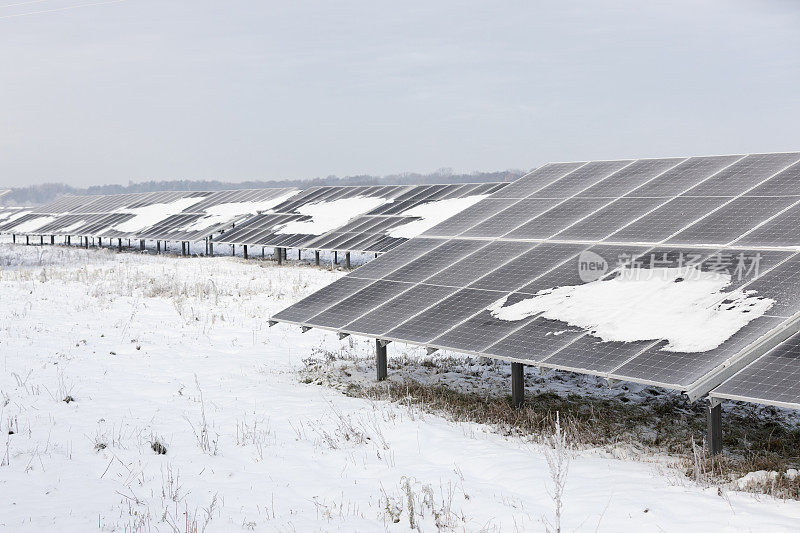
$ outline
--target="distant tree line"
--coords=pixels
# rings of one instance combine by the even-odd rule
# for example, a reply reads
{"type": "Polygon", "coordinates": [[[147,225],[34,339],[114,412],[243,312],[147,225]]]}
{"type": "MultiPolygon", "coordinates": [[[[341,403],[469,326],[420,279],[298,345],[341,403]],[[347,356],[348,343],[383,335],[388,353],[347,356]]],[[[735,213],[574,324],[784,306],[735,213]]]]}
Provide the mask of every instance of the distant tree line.
{"type": "Polygon", "coordinates": [[[85,195],[135,193],[170,190],[210,190],[295,187],[303,189],[314,186],[353,185],[395,185],[451,183],[490,182],[514,181],[526,172],[516,169],[493,172],[454,173],[449,169],[440,169],[435,172],[427,174],[415,173],[405,173],[382,176],[360,175],[343,177],[331,176],[307,180],[299,179],[271,180],[255,180],[235,183],[216,180],[165,180],[159,181],[131,182],[127,185],[104,185],[79,188],[62,183],[47,183],[11,189],[10,193],[0,197],[0,205],[28,206],[49,203],[64,195],[85,195]]]}

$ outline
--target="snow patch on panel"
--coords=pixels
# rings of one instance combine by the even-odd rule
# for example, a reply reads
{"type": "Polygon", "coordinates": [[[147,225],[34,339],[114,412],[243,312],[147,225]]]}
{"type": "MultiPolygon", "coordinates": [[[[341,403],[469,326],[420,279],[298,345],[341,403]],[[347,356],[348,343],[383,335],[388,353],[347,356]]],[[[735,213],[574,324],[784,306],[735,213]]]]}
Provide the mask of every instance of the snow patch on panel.
{"type": "Polygon", "coordinates": [[[724,273],[704,272],[692,266],[679,268],[625,269],[617,277],[574,286],[563,286],[540,291],[534,296],[505,307],[506,297],[488,307],[494,317],[502,320],[517,321],[535,315],[583,328],[604,341],[629,342],[664,339],[669,342],[662,350],[681,352],[702,352],[715,349],[750,322],[766,313],[775,304],[773,299],[756,296],[755,291],[736,289],[729,292],[723,291],[731,283],[731,275],[724,273]]]}
{"type": "Polygon", "coordinates": [[[320,235],[341,227],[353,218],[392,201],[382,197],[354,197],[306,204],[299,207],[294,211],[300,214],[311,216],[311,220],[290,222],[275,231],[279,234],[291,234],[320,235]]]}
{"type": "Polygon", "coordinates": [[[412,239],[438,224],[488,197],[490,195],[475,195],[458,198],[452,198],[424,203],[403,212],[399,215],[419,218],[392,229],[388,232],[388,237],[412,239]]]}

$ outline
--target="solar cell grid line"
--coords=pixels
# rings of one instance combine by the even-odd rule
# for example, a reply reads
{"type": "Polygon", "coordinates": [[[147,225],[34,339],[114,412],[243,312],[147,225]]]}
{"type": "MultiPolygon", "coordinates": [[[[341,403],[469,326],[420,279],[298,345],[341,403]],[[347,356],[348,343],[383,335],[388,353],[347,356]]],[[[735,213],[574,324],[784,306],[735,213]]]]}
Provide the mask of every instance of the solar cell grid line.
{"type": "Polygon", "coordinates": [[[548,199],[524,199],[518,201],[494,215],[464,231],[457,236],[462,237],[494,238],[502,236],[507,232],[509,227],[516,227],[541,214],[553,207],[555,201],[548,199]]]}
{"type": "Polygon", "coordinates": [[[767,296],[777,300],[766,314],[787,318],[793,315],[800,306],[800,255],[794,254],[772,267],[766,269],[756,278],[744,285],[747,289],[756,290],[758,295],[767,296]]]}
{"type": "Polygon", "coordinates": [[[397,199],[393,202],[385,204],[369,212],[369,214],[394,215],[402,212],[421,202],[425,201],[436,193],[437,189],[435,185],[428,185],[417,188],[413,188],[408,195],[404,195],[402,199],[397,199]]]}
{"type": "Polygon", "coordinates": [[[549,163],[532,171],[494,194],[491,198],[499,198],[522,199],[560,179],[571,172],[587,164],[587,162],[570,162],[568,163],[549,163]]]}
{"type": "MultiPolygon", "coordinates": [[[[564,190],[569,190],[572,194],[544,211],[536,213],[529,217],[527,221],[523,221],[501,235],[508,238],[537,238],[525,236],[539,233],[543,233],[554,227],[558,228],[547,236],[551,236],[563,228],[565,218],[571,222],[583,217],[574,215],[573,209],[588,208],[592,212],[600,207],[601,201],[594,199],[575,199],[576,196],[590,187],[607,179],[615,174],[620,169],[612,170],[614,167],[591,166],[587,163],[576,170],[567,174],[552,184],[557,185],[563,181],[569,180],[572,175],[581,172],[582,178],[564,187],[564,190]],[[585,184],[585,176],[593,176],[597,178],[592,180],[588,185],[578,189],[574,186],[577,182],[585,184]],[[571,202],[565,207],[560,207],[567,202],[571,202]]],[[[531,193],[531,197],[536,196],[541,189],[531,193]]],[[[507,230],[508,226],[502,228],[496,227],[496,230],[507,230]]],[[[629,161],[623,168],[631,165],[634,161],[629,161]]],[[[473,229],[463,234],[468,235],[473,229]]],[[[472,228],[477,232],[477,228],[472,228]]]]}
{"type": "Polygon", "coordinates": [[[613,160],[609,161],[592,161],[558,180],[530,194],[527,198],[543,198],[558,199],[569,198],[597,184],[617,172],[633,164],[636,160],[613,160]]]}
{"type": "Polygon", "coordinates": [[[310,203],[320,196],[324,194],[324,190],[320,187],[314,187],[301,191],[296,195],[289,198],[283,202],[275,206],[271,211],[274,213],[288,213],[298,206],[306,203],[310,203]]]}
{"type": "Polygon", "coordinates": [[[448,266],[472,253],[484,248],[489,242],[455,239],[447,241],[435,249],[435,253],[430,253],[411,262],[384,276],[383,279],[395,281],[420,282],[434,275],[448,266]]]}
{"type": "Polygon", "coordinates": [[[344,233],[331,234],[326,241],[312,241],[307,247],[317,250],[332,251],[338,251],[346,249],[341,246],[353,240],[358,234],[350,232],[344,233]]]}
{"type": "Polygon", "coordinates": [[[662,174],[670,170],[689,158],[664,158],[662,159],[640,159],[635,161],[630,165],[620,170],[607,178],[576,195],[578,197],[618,198],[623,196],[662,174]]]}
{"type": "Polygon", "coordinates": [[[724,205],[728,199],[723,197],[677,197],[667,201],[624,226],[604,239],[604,241],[617,242],[647,242],[656,243],[664,241],[687,226],[687,221],[697,221],[711,209],[724,205]]]}
{"type": "Polygon", "coordinates": [[[744,194],[744,196],[776,196],[780,197],[791,196],[800,196],[800,162],[795,164],[774,176],[754,189],[744,194]]]}
{"type": "MultiPolygon", "coordinates": [[[[431,316],[429,317],[441,328],[446,320],[450,320],[452,319],[439,316],[435,317],[431,316]]],[[[480,310],[476,313],[475,311],[465,310],[463,314],[466,318],[470,318],[475,314],[479,314],[480,310]]],[[[560,246],[559,249],[563,252],[569,253],[570,248],[568,247],[560,246]]],[[[437,307],[446,303],[443,301],[431,306],[431,308],[437,307]]],[[[456,320],[451,323],[452,328],[459,325],[459,321],[456,320]]],[[[500,291],[488,291],[495,294],[499,294],[502,296],[504,293],[500,291]]],[[[501,266],[496,266],[490,273],[500,270],[501,266]]],[[[447,333],[448,329],[444,328],[441,332],[442,334],[447,333]]],[[[410,327],[412,329],[420,329],[419,325],[410,327]]],[[[404,323],[398,324],[398,328],[404,325],[404,323]]],[[[429,283],[431,278],[425,280],[425,282],[429,283]]],[[[550,256],[553,252],[547,252],[550,256]]],[[[547,267],[543,268],[547,271],[547,267]]],[[[454,287],[460,289],[462,287],[454,287]]],[[[571,257],[568,254],[567,257],[571,257]]]]}
{"type": "Polygon", "coordinates": [[[746,157],[745,155],[724,155],[722,156],[705,156],[691,157],[663,174],[659,175],[658,179],[650,181],[627,196],[648,197],[665,197],[672,198],[679,195],[704,180],[708,179],[746,157]]]}
{"type": "Polygon", "coordinates": [[[574,327],[560,321],[546,319],[538,316],[522,322],[520,327],[481,351],[486,355],[533,364],[545,358],[554,350],[570,342],[576,337],[584,333],[583,328],[574,327]]]}
{"type": "Polygon", "coordinates": [[[368,244],[377,240],[378,235],[371,233],[347,233],[349,234],[344,234],[342,239],[330,244],[331,247],[319,246],[313,247],[318,249],[336,251],[368,251],[367,248],[368,244]]]}
{"type": "MultiPolygon", "coordinates": [[[[679,352],[666,352],[654,346],[613,370],[613,374],[623,375],[631,374],[631,378],[624,378],[633,381],[642,381],[641,372],[649,370],[653,376],[658,376],[664,386],[671,388],[688,387],[714,369],[714,362],[721,364],[725,360],[719,361],[720,354],[732,357],[787,318],[766,315],[757,320],[766,323],[765,329],[755,329],[755,326],[749,326],[741,329],[732,337],[717,349],[704,352],[697,352],[688,354],[679,352]],[[664,377],[669,371],[673,372],[673,382],[669,384],[669,378],[664,377]],[[760,332],[753,338],[753,331],[760,332]],[[686,383],[689,378],[694,380],[686,383]]],[[[784,265],[796,258],[798,254],[791,254],[763,271],[758,272],[754,278],[740,285],[740,289],[758,289],[757,282],[777,271],[784,265]]],[[[716,302],[718,306],[726,297],[723,293],[716,302]]],[[[649,383],[659,382],[651,379],[649,383]]]]}
{"type": "Polygon", "coordinates": [[[564,261],[576,256],[589,246],[582,244],[542,243],[513,260],[487,273],[470,284],[468,288],[498,291],[506,293],[517,290],[564,261]]]}
{"type": "MultiPolygon", "coordinates": [[[[653,248],[626,244],[619,245],[586,244],[584,248],[577,254],[516,290],[519,292],[534,295],[542,291],[569,285],[580,285],[587,282],[588,265],[584,265],[582,271],[581,262],[592,261],[599,261],[598,257],[605,261],[607,275],[615,274],[618,269],[629,265],[635,258],[642,257],[647,251],[656,250],[653,248]]],[[[596,274],[598,278],[603,277],[603,271],[596,274]]]]}
{"type": "Polygon", "coordinates": [[[710,397],[715,398],[743,401],[796,409],[800,407],[800,334],[796,334],[751,363],[712,391],[710,397]]]}
{"type": "Polygon", "coordinates": [[[762,316],[737,332],[717,348],[708,351],[688,353],[662,350],[663,341],[650,348],[609,373],[611,377],[678,390],[687,390],[695,383],[734,356],[786,321],[786,319],[778,317],[762,316]]]}
{"type": "Polygon", "coordinates": [[[537,243],[523,242],[500,242],[491,242],[484,248],[478,250],[447,267],[426,280],[426,283],[437,285],[447,285],[465,287],[476,280],[489,270],[501,267],[537,246],[537,243]]]}
{"type": "MultiPolygon", "coordinates": [[[[785,166],[766,176],[762,176],[759,182],[742,191],[736,196],[732,198],[722,197],[726,201],[715,207],[709,209],[707,213],[703,215],[699,218],[680,228],[682,230],[707,218],[720,209],[734,201],[741,196],[787,168],[785,166]]],[[[739,162],[724,169],[721,173],[717,173],[711,176],[707,179],[700,182],[688,190],[678,198],[687,198],[696,196],[689,196],[692,192],[710,180],[716,179],[721,174],[727,172],[733,167],[737,166],[739,162]]],[[[677,231],[663,239],[663,242],[674,236],[679,231],[677,231]]],[[[704,197],[704,199],[710,202],[710,197],[704,197]]],[[[776,165],[772,164],[766,168],[772,168],[776,165]]],[[[738,176],[738,172],[733,174],[738,176]]],[[[800,157],[799,153],[796,157],[800,157]]]]}
{"type": "Polygon", "coordinates": [[[289,307],[273,315],[273,319],[299,324],[326,309],[375,282],[374,280],[358,278],[348,276],[342,277],[289,307]]]}
{"type": "Polygon", "coordinates": [[[396,249],[393,254],[387,255],[383,255],[361,266],[348,276],[371,279],[380,279],[420,257],[432,251],[447,242],[446,240],[436,239],[417,238],[408,241],[396,249]]]}
{"type": "MultiPolygon", "coordinates": [[[[519,327],[519,323],[496,318],[490,310],[484,309],[473,310],[473,314],[431,340],[427,345],[431,347],[473,353],[481,353],[482,350],[519,327]]],[[[512,305],[529,298],[530,295],[516,292],[506,295],[506,305],[512,305]]]]}
{"type": "Polygon", "coordinates": [[[413,287],[413,283],[378,280],[359,291],[305,320],[304,324],[316,327],[336,330],[355,320],[375,307],[376,303],[388,300],[413,287]]]}
{"type": "Polygon", "coordinates": [[[434,338],[456,324],[469,317],[475,308],[482,308],[502,297],[504,293],[496,291],[490,291],[465,288],[457,291],[451,296],[435,304],[394,328],[385,335],[385,339],[422,344],[427,344],[434,338]]]}
{"type": "Polygon", "coordinates": [[[364,236],[362,240],[358,242],[354,241],[343,243],[346,247],[345,250],[359,251],[364,252],[372,252],[376,253],[392,247],[395,247],[407,241],[407,239],[388,237],[379,233],[364,236]]]}
{"type": "Polygon", "coordinates": [[[513,239],[534,239],[541,240],[550,238],[564,229],[590,215],[608,203],[608,199],[588,198],[571,198],[563,201],[550,209],[503,235],[504,238],[513,239]]]}
{"type": "Polygon", "coordinates": [[[460,212],[422,233],[422,237],[429,236],[453,237],[461,234],[468,229],[479,224],[514,203],[518,202],[518,200],[512,199],[499,199],[487,198],[475,204],[460,212]]]}
{"type": "Polygon", "coordinates": [[[800,237],[797,230],[800,225],[800,205],[794,204],[767,221],[745,233],[733,241],[730,245],[737,246],[766,246],[783,247],[800,245],[800,237]]]}
{"type": "Polygon", "coordinates": [[[605,342],[596,337],[589,335],[580,335],[572,341],[556,351],[539,363],[542,367],[593,374],[593,375],[604,376],[626,362],[654,346],[659,341],[605,342]]]}
{"type": "Polygon", "coordinates": [[[800,199],[793,197],[740,197],[722,206],[717,210],[677,233],[664,242],[675,244],[685,244],[702,243],[724,245],[733,242],[784,211],[793,205],[799,203],[800,199]]]}
{"type": "Polygon", "coordinates": [[[800,160],[800,153],[775,153],[771,154],[751,154],[736,164],[717,174],[711,179],[705,181],[686,194],[704,196],[737,196],[753,188],[751,185],[754,178],[759,179],[772,177],[787,169],[800,160]]]}
{"type": "MultiPolygon", "coordinates": [[[[657,197],[665,192],[673,190],[676,183],[682,189],[690,183],[686,178],[690,178],[694,184],[690,188],[699,183],[712,177],[717,173],[724,170],[745,156],[712,156],[710,157],[690,158],[639,187],[625,196],[628,197],[657,197]]],[[[677,204],[667,207],[676,197],[673,197],[630,222],[611,235],[602,240],[619,240],[623,242],[652,242],[658,240],[651,236],[661,234],[657,223],[652,219],[672,210],[682,202],[688,202],[683,200],[677,204]],[[642,236],[637,230],[642,231],[644,227],[649,229],[644,238],[637,241],[637,235],[642,236]]],[[[672,226],[677,226],[675,213],[672,211],[670,219],[672,226]]],[[[697,206],[692,205],[696,210],[697,206]]],[[[664,237],[669,237],[671,233],[664,237]]]]}
{"type": "Polygon", "coordinates": [[[373,312],[365,313],[359,318],[348,324],[342,326],[341,331],[381,338],[392,328],[418,314],[440,300],[444,300],[458,290],[457,288],[425,284],[421,282],[405,292],[377,307],[373,312]]]}
{"type": "Polygon", "coordinates": [[[622,197],[602,207],[584,218],[577,221],[550,238],[557,240],[574,240],[601,241],[620,229],[628,223],[650,211],[663,202],[663,198],[632,198],[622,197]]]}

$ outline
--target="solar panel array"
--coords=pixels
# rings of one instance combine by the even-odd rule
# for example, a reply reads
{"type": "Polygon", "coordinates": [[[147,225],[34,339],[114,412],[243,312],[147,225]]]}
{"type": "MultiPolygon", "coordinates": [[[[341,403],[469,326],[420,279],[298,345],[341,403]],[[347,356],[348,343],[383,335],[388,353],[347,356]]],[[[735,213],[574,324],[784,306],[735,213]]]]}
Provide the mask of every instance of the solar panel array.
{"type": "Polygon", "coordinates": [[[74,235],[115,238],[156,239],[183,241],[201,240],[228,227],[262,209],[268,209],[295,194],[297,189],[289,188],[271,189],[191,192],[177,191],[90,196],[65,196],[12,221],[0,222],[0,232],[7,233],[46,235],[74,235]]]}
{"type": "Polygon", "coordinates": [[[254,217],[221,236],[218,241],[227,243],[337,251],[384,252],[408,240],[408,236],[393,236],[392,232],[424,217],[409,214],[423,206],[450,200],[472,198],[476,201],[504,187],[507,183],[485,183],[477,184],[334,187],[314,187],[267,212],[254,217]],[[315,218],[329,218],[330,214],[325,211],[336,211],[340,222],[332,224],[315,224],[315,218]],[[379,202],[359,201],[378,198],[379,202]]]}
{"type": "Polygon", "coordinates": [[[17,207],[6,207],[0,206],[0,224],[12,222],[29,213],[31,210],[27,208],[17,207]]]}
{"type": "Polygon", "coordinates": [[[792,231],[800,215],[800,152],[679,158],[557,163],[545,165],[480,202],[273,316],[278,321],[486,356],[548,368],[557,368],[682,390],[690,390],[758,340],[791,322],[800,305],[800,260],[795,247],[800,246],[800,235],[792,231]],[[702,352],[666,351],[666,339],[632,342],[603,342],[589,331],[536,315],[516,321],[499,320],[486,308],[504,301],[506,306],[559,286],[580,284],[577,260],[586,250],[600,255],[613,266],[605,278],[613,276],[616,269],[638,263],[644,268],[686,266],[688,259],[704,271],[718,271],[721,261],[736,269],[743,258],[759,262],[756,271],[733,281],[732,287],[753,290],[777,302],[767,314],[754,320],[716,348],[702,352]]]}
{"type": "Polygon", "coordinates": [[[315,249],[332,251],[336,250],[357,251],[380,253],[385,252],[407,241],[409,234],[406,230],[411,223],[424,220],[424,217],[413,214],[431,210],[446,209],[461,210],[461,205],[448,206],[448,203],[464,199],[476,202],[508,185],[507,183],[483,183],[479,184],[432,185],[412,186],[408,190],[393,201],[377,208],[353,220],[344,226],[328,233],[313,241],[309,246],[315,249]]]}

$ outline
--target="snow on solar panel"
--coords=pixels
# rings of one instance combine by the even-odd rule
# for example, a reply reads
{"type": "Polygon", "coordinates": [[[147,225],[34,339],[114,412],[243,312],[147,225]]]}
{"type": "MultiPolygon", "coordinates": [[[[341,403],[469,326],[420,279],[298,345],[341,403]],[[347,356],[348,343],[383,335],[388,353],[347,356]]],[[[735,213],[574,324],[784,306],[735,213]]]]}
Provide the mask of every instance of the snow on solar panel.
{"type": "Polygon", "coordinates": [[[508,184],[502,183],[360,187],[321,187],[302,193],[288,202],[275,207],[269,214],[296,215],[292,220],[263,217],[250,220],[218,239],[222,242],[335,251],[385,252],[424,232],[455,214],[469,208],[508,184]]]}
{"type": "Polygon", "coordinates": [[[32,216],[13,225],[0,220],[0,230],[7,233],[98,236],[96,237],[177,240],[199,240],[230,227],[238,221],[275,206],[286,201],[296,193],[295,188],[217,191],[170,191],[90,196],[67,196],[34,210],[32,216]]]}
{"type": "Polygon", "coordinates": [[[788,322],[800,308],[800,260],[795,258],[800,235],[790,229],[800,217],[796,198],[769,184],[773,179],[783,183],[798,172],[800,153],[786,153],[553,164],[545,165],[344,278],[409,284],[402,290],[364,292],[365,286],[349,286],[305,319],[298,319],[291,306],[272,317],[276,320],[469,353],[687,390],[698,388],[733,359],[788,322]],[[359,303],[353,322],[329,319],[338,313],[326,312],[346,299],[359,303]],[[767,228],[778,228],[779,237],[766,247],[753,235],[765,234],[767,228]]]}

